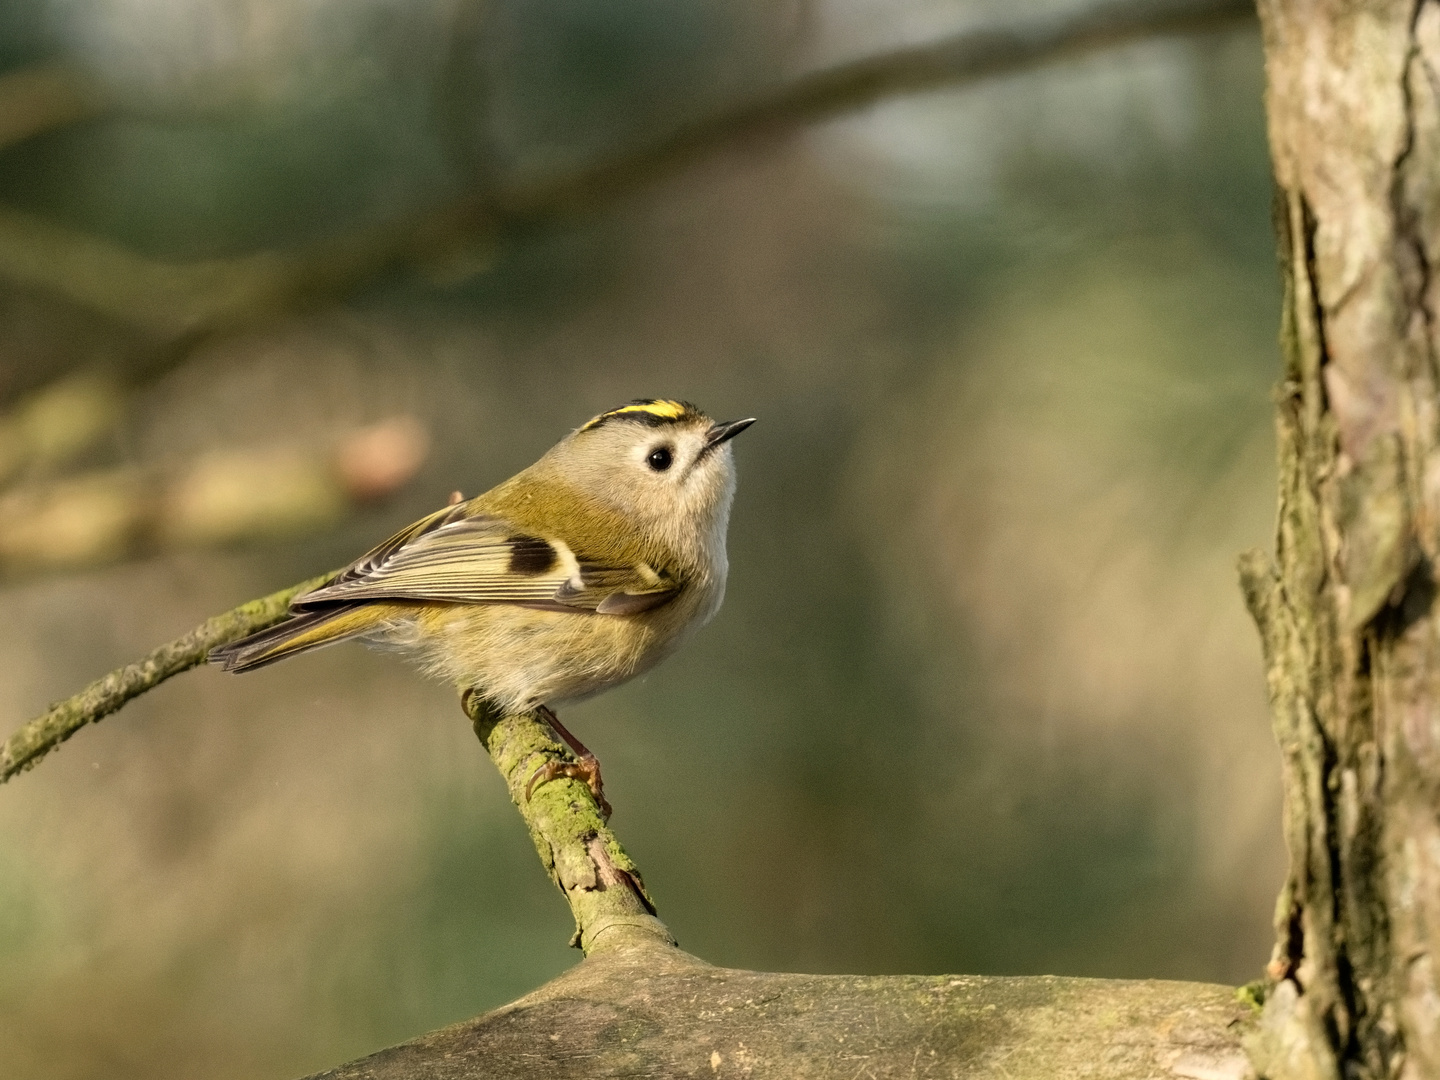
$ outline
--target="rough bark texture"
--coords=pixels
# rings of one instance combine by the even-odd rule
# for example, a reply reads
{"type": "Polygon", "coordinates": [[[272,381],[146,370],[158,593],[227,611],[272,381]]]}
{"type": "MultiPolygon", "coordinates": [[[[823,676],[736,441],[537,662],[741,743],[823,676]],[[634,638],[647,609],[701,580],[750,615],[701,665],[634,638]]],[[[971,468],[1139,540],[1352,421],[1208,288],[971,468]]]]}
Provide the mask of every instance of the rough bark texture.
{"type": "Polygon", "coordinates": [[[1277,909],[1278,944],[1269,974],[1277,981],[1252,1048],[1257,1068],[1269,1077],[1440,1077],[1440,761],[1440,633],[1433,568],[1440,551],[1440,427],[1437,423],[1435,289],[1431,268],[1440,252],[1440,4],[1392,0],[1260,0],[1269,87],[1267,106],[1277,185],[1276,213],[1286,291],[1282,337],[1286,367],[1277,402],[1280,484],[1276,561],[1255,553],[1242,560],[1242,581],[1265,644],[1276,733],[1283,752],[1290,873],[1277,909]]]}
{"type": "Polygon", "coordinates": [[[327,1072],[312,1080],[436,1080],[604,1078],[761,1077],[786,1078],[975,1078],[1057,1080],[1062,1078],[1240,1080],[1248,1073],[1238,1034],[1249,1011],[1228,988],[1192,983],[1076,979],[769,974],[716,968],[658,942],[598,950],[572,970],[525,997],[491,1013],[327,1072]]]}

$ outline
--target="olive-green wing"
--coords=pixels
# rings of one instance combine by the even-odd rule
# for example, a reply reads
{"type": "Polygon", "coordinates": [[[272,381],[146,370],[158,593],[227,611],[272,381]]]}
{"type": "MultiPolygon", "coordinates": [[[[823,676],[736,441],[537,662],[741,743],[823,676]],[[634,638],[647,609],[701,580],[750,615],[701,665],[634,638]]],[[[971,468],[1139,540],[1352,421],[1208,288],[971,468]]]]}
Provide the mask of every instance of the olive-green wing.
{"type": "Polygon", "coordinates": [[[631,566],[600,566],[559,539],[523,533],[502,517],[473,511],[464,503],[430,515],[387,540],[322,587],[295,599],[293,608],[304,611],[354,602],[404,600],[456,603],[502,603],[557,610],[631,615],[666,603],[681,589],[680,581],[641,562],[631,566]]]}

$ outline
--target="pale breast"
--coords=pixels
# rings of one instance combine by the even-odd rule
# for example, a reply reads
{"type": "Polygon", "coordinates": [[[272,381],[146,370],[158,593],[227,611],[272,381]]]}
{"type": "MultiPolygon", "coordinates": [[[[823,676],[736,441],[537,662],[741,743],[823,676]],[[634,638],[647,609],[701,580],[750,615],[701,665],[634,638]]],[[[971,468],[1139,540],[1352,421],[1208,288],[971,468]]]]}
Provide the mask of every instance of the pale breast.
{"type": "Polygon", "coordinates": [[[429,624],[419,646],[427,669],[458,685],[476,688],[502,708],[519,711],[541,704],[556,705],[585,698],[633,677],[653,667],[714,613],[723,584],[695,581],[665,606],[635,615],[611,615],[537,610],[509,604],[456,605],[431,611],[422,616],[429,624]]]}

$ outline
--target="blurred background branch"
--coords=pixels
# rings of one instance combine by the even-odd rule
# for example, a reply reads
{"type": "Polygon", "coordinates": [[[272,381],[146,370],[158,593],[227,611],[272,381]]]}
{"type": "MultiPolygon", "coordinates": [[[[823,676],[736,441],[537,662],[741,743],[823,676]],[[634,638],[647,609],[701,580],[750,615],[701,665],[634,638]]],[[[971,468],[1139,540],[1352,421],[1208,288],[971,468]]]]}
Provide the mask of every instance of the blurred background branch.
{"type": "MultiPolygon", "coordinates": [[[[409,264],[447,276],[452,263],[482,267],[499,230],[592,208],[621,197],[701,156],[751,139],[774,136],[899,95],[1004,74],[1145,37],[1210,30],[1254,18],[1254,6],[1244,0],[1108,0],[1053,14],[1005,19],[929,42],[808,73],[576,171],[507,177],[488,169],[482,186],[446,207],[302,249],[191,263],[171,263],[138,256],[112,243],[13,212],[0,212],[0,274],[17,283],[48,289],[76,303],[133,325],[169,347],[336,301],[394,265],[409,264]]],[[[53,125],[94,115],[73,105],[67,113],[58,103],[50,115],[53,125]]],[[[67,87],[70,83],[54,68],[37,71],[31,81],[67,87]]]]}
{"type": "Polygon", "coordinates": [[[87,77],[73,67],[57,63],[24,68],[0,74],[0,150],[44,132],[103,115],[108,107],[99,88],[87,77]]]}
{"type": "Polygon", "coordinates": [[[1209,31],[1255,19],[1254,5],[1243,0],[1109,0],[1046,14],[1001,19],[928,42],[809,72],[610,160],[596,163],[569,176],[523,178],[500,182],[496,191],[483,197],[502,221],[524,220],[582,209],[631,193],[644,184],[701,157],[747,141],[790,134],[809,125],[898,96],[1013,73],[1094,50],[1146,38],[1209,31]]]}
{"type": "Polygon", "coordinates": [[[163,551],[281,539],[333,527],[354,509],[388,496],[409,480],[425,461],[430,439],[416,418],[401,415],[348,434],[329,450],[297,446],[218,450],[171,469],[116,468],[20,485],[0,496],[0,575],[15,576],[80,569],[163,551]]]}
{"type": "MultiPolygon", "coordinates": [[[[53,473],[121,425],[133,390],[183,362],[200,343],[339,301],[393,268],[405,266],[452,285],[494,262],[494,246],[516,230],[611,203],[709,153],[788,132],[898,95],[999,75],[1141,38],[1210,29],[1253,18],[1252,5],[1241,0],[1110,0],[1072,10],[997,20],[931,41],[801,74],[710,113],[571,169],[525,170],[508,176],[492,161],[477,168],[468,193],[445,206],[299,247],[181,263],[142,254],[105,237],[0,206],[0,280],[45,293],[129,329],[135,342],[98,369],[64,373],[53,385],[0,417],[0,487],[31,464],[53,473]]],[[[306,513],[289,512],[273,499],[276,528],[225,529],[172,521],[158,507],[184,506],[187,495],[167,495],[169,485],[188,491],[193,478],[154,479],[127,469],[112,470],[0,501],[0,572],[22,564],[31,573],[113,560],[207,537],[223,544],[243,532],[252,537],[293,534],[303,521],[318,529],[338,521],[344,491],[320,483],[306,513]],[[87,522],[72,542],[36,543],[57,521],[87,522]]],[[[117,110],[91,78],[58,63],[18,70],[0,78],[0,146],[117,110]]],[[[391,472],[410,474],[406,451],[391,472]]],[[[294,468],[276,466],[276,475],[296,476],[294,468]]]]}

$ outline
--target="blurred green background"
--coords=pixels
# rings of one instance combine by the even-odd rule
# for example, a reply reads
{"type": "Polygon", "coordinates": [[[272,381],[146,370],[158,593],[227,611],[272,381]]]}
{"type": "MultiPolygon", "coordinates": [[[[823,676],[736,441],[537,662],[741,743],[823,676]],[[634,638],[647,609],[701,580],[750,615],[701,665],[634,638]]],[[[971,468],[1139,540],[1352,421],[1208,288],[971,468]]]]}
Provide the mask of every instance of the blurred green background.
{"type": "MultiPolygon", "coordinates": [[[[1258,33],[1246,25],[1098,51],[1033,70],[887,102],[792,134],[739,140],[599,207],[546,218],[368,278],[337,301],[184,342],[129,382],[112,429],[39,485],[79,469],[175,469],[219,451],[312,447],[399,412],[427,426],[431,451],[416,476],[385,499],[279,538],[141,551],[63,570],[11,572],[0,592],[0,682],[6,731],[91,679],[229,606],[343,563],[460,488],[469,496],[507,477],[588,416],[634,397],[684,396],[718,417],[760,417],[739,442],[729,595],[717,620],[661,669],[563,716],[603,761],[616,826],[683,947],[718,965],[813,972],[1026,973],[1247,981],[1264,965],[1282,864],[1277,757],[1269,734],[1258,645],[1235,586],[1234,554],[1270,540],[1274,484],[1269,407],[1278,320],[1258,33]]],[[[237,679],[204,669],[168,683],[0,790],[0,1075],[19,1078],[279,1078],[316,1070],[502,1004],[573,964],[569,918],[448,687],[427,683],[395,657],[347,644],[237,679]]],[[[556,176],[810,69],[991,21],[1065,10],[1061,3],[492,0],[9,0],[0,4],[0,73],[58,61],[85,75],[108,108],[0,149],[0,207],[168,264],[296,248],[439,207],[501,176],[556,176]]],[[[161,348],[120,319],[13,275],[0,249],[0,390],[7,409],[57,375],[161,348]]]]}

